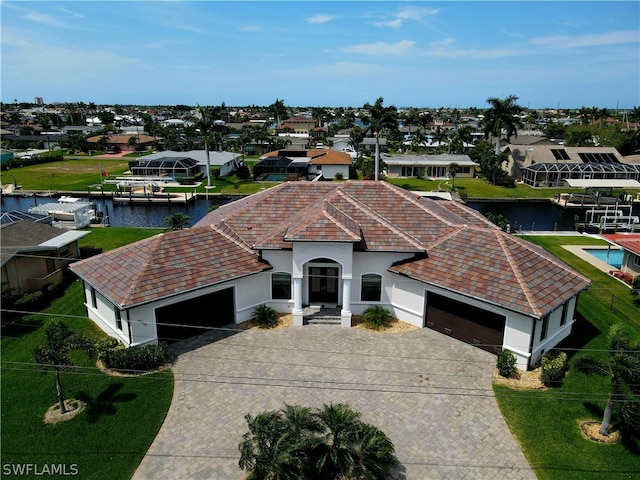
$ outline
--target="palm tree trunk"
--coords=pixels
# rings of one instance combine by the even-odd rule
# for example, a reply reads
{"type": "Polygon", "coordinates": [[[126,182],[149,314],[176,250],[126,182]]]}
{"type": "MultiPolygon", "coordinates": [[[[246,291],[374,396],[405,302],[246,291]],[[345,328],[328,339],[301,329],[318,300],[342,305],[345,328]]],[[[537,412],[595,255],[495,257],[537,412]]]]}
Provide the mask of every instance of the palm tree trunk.
{"type": "Polygon", "coordinates": [[[602,423],[599,432],[601,435],[608,436],[609,434],[609,430],[610,422],[612,414],[612,403],[613,405],[612,393],[610,393],[607,400],[606,406],[604,411],[602,423]]]}
{"type": "Polygon", "coordinates": [[[55,373],[56,384],[58,399],[59,403],[60,413],[63,414],[67,412],[64,401],[64,397],[61,383],[60,378],[60,374],[58,370],[56,368],[55,373]]]}
{"type": "Polygon", "coordinates": [[[210,155],[208,141],[205,137],[205,147],[206,163],[207,185],[209,187],[211,187],[211,176],[210,159],[210,155]]]}
{"type": "Polygon", "coordinates": [[[375,134],[375,141],[376,139],[375,146],[375,181],[379,181],[379,166],[380,160],[379,139],[379,134],[377,131],[375,134]]]}

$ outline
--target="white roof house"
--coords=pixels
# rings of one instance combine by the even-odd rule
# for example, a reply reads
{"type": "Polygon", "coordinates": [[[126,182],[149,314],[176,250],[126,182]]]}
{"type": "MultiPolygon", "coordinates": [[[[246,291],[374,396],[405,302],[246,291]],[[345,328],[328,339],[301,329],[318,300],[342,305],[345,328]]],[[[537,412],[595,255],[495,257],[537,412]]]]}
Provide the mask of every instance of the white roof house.
{"type": "MultiPolygon", "coordinates": [[[[209,150],[209,163],[211,167],[219,167],[221,176],[230,175],[240,163],[243,154],[233,152],[209,150]]],[[[197,161],[202,170],[205,171],[207,162],[205,150],[192,150],[184,152],[168,151],[159,152],[143,157],[144,160],[154,160],[164,158],[190,158],[197,161]]]]}

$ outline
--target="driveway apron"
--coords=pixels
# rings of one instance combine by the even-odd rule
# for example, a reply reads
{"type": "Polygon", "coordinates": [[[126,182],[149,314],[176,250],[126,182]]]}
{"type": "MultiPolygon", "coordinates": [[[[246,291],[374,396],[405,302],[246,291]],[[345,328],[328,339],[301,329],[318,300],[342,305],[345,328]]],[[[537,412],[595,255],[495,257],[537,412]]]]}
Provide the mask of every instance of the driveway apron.
{"type": "Polygon", "coordinates": [[[496,360],[495,356],[429,329],[390,334],[323,326],[309,326],[276,330],[251,329],[235,333],[213,331],[175,345],[179,355],[174,367],[175,385],[173,400],[164,424],[133,477],[137,480],[158,479],[243,479],[247,474],[238,468],[238,445],[247,429],[245,415],[280,409],[286,404],[315,408],[329,403],[346,403],[362,414],[363,421],[375,425],[391,438],[401,465],[393,478],[414,480],[437,479],[532,479],[536,478],[500,413],[491,386],[491,377],[496,360]]]}

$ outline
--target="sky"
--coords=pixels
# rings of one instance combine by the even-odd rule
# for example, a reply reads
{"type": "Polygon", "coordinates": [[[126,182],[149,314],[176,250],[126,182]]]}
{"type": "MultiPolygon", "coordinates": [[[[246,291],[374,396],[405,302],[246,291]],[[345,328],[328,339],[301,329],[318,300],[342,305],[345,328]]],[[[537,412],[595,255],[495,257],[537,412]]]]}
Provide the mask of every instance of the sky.
{"type": "Polygon", "coordinates": [[[631,108],[640,105],[640,1],[533,1],[317,1],[51,1],[1,1],[0,97],[3,102],[33,102],[34,97],[43,97],[45,103],[76,102],[103,104],[267,106],[281,99],[286,106],[359,107],[382,96],[386,105],[404,107],[487,108],[487,98],[517,95],[519,105],[530,108],[631,108]]]}

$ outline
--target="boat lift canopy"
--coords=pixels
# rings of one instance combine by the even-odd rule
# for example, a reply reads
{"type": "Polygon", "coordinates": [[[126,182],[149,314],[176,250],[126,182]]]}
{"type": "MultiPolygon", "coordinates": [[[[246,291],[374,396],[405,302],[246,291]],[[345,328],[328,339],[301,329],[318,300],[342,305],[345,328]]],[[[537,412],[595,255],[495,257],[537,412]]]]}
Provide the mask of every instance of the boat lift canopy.
{"type": "Polygon", "coordinates": [[[640,189],[640,181],[629,179],[563,179],[569,187],[578,188],[620,188],[624,189],[628,188],[633,189],[640,189]]]}

